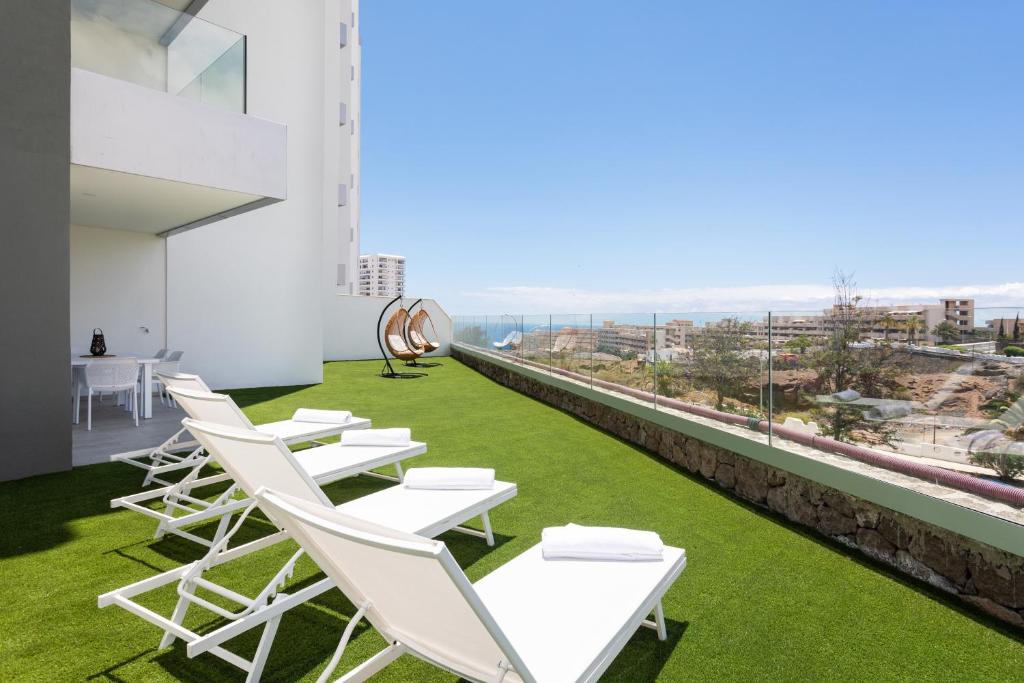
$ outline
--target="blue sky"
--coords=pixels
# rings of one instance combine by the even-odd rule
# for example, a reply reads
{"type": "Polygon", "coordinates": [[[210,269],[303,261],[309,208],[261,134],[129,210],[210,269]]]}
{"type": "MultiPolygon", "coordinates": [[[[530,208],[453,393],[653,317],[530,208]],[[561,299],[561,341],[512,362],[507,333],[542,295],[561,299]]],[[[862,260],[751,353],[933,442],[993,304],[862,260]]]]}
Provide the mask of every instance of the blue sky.
{"type": "Polygon", "coordinates": [[[1024,2],[725,2],[562,0],[542,4],[474,1],[364,0],[360,6],[363,43],[362,249],[407,255],[410,293],[436,297],[453,313],[737,309],[816,306],[835,268],[853,271],[862,288],[884,300],[955,293],[976,295],[981,303],[1024,303],[1024,46],[1024,2]]]}

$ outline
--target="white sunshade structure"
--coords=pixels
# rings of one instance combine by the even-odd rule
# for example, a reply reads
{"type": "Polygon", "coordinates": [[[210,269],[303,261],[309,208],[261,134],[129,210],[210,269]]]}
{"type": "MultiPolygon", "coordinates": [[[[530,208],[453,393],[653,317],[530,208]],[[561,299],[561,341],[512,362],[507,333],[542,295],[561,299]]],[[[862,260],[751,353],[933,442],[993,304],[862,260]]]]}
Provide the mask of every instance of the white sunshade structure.
{"type": "Polygon", "coordinates": [[[545,561],[538,544],[472,585],[443,543],[371,523],[281,492],[261,490],[256,495],[263,511],[291,534],[358,608],[343,633],[337,651],[320,679],[326,681],[338,663],[357,622],[365,617],[390,645],[337,680],[361,682],[403,654],[410,654],[471,681],[559,683],[596,681],[640,626],[656,629],[660,640],[667,637],[660,600],[687,564],[684,549],[666,547],[660,562],[545,561]]]}
{"type": "Polygon", "coordinates": [[[304,550],[296,552],[253,599],[203,577],[210,569],[289,539],[287,529],[229,550],[230,540],[258,504],[252,497],[259,490],[271,486],[324,511],[340,510],[347,517],[387,526],[403,533],[429,537],[452,530],[479,537],[494,545],[488,515],[490,509],[516,496],[517,485],[495,480],[492,488],[476,490],[425,490],[394,486],[335,507],[293,454],[279,438],[255,432],[187,419],[183,423],[251,499],[228,534],[224,535],[201,560],[98,596],[99,608],[117,605],[159,627],[165,633],[159,647],[168,647],[177,637],[187,642],[187,653],[191,658],[207,651],[248,672],[247,681],[259,680],[283,612],[333,588],[335,576],[327,577],[288,594],[280,592],[304,550]],[[179,601],[170,619],[132,600],[137,596],[176,582],[179,601]],[[222,647],[224,642],[260,625],[265,628],[254,656],[250,661],[222,647]],[[202,634],[182,626],[189,606],[195,606],[229,621],[225,625],[202,634]],[[484,532],[460,526],[475,517],[483,518],[484,532]],[[226,600],[241,607],[233,611],[222,606],[226,600]],[[216,603],[202,596],[212,593],[219,597],[216,603]]]}

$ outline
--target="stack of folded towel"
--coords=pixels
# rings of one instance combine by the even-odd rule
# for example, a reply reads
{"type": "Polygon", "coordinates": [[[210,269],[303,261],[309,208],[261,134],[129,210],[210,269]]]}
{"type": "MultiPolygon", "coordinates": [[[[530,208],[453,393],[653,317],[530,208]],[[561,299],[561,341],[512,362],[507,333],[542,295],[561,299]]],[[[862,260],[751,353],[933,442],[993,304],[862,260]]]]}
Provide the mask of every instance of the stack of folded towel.
{"type": "Polygon", "coordinates": [[[348,430],[342,433],[340,442],[342,446],[383,446],[396,447],[409,446],[411,442],[411,433],[409,428],[390,428],[383,429],[348,430]]]}
{"type": "Polygon", "coordinates": [[[545,560],[564,559],[626,561],[657,561],[662,559],[664,546],[658,534],[654,532],[618,528],[600,527],[590,527],[571,524],[563,527],[553,527],[545,528],[542,533],[542,553],[545,560]]]}
{"type": "Polygon", "coordinates": [[[494,469],[483,468],[434,467],[436,468],[413,468],[406,472],[403,481],[406,488],[413,489],[446,490],[488,490],[494,488],[495,474],[494,469]]]}
{"type": "Polygon", "coordinates": [[[337,424],[343,424],[349,422],[352,417],[352,413],[348,411],[325,410],[300,408],[293,415],[292,420],[298,422],[337,424]]]}
{"type": "Polygon", "coordinates": [[[848,389],[843,391],[834,393],[832,394],[832,398],[844,402],[850,402],[861,398],[861,394],[855,390],[851,389],[848,389]]]}

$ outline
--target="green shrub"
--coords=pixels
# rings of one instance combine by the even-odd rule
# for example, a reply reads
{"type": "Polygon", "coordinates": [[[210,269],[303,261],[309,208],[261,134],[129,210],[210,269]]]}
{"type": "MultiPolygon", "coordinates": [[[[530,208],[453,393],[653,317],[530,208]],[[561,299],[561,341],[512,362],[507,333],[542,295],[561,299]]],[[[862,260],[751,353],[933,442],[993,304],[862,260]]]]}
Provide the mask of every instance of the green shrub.
{"type": "Polygon", "coordinates": [[[1012,481],[1024,471],[1024,456],[1013,454],[993,452],[970,453],[969,460],[976,465],[993,469],[1001,480],[1012,481]]]}
{"type": "Polygon", "coordinates": [[[1024,347],[1015,346],[1011,345],[1004,348],[1004,355],[1012,357],[1024,357],[1024,347]]]}

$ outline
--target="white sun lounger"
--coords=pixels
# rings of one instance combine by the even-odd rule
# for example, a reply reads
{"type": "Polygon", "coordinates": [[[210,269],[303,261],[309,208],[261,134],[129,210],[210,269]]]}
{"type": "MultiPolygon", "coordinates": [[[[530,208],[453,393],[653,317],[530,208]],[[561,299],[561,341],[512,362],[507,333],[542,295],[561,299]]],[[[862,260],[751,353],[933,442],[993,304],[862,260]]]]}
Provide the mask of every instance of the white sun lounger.
{"type": "MultiPolygon", "coordinates": [[[[159,647],[168,647],[176,637],[188,642],[187,653],[192,657],[207,651],[248,672],[247,681],[259,680],[282,613],[334,587],[331,576],[290,594],[279,592],[304,550],[293,555],[255,598],[249,598],[203,577],[205,571],[288,539],[286,530],[228,550],[230,539],[258,503],[253,499],[231,529],[201,560],[99,596],[99,608],[115,604],[158,626],[165,633],[159,647]],[[134,597],[174,582],[180,599],[169,619],[133,601],[134,597]],[[221,647],[224,642],[262,624],[265,628],[253,659],[249,661],[221,647]],[[200,634],[182,626],[188,607],[193,604],[229,621],[225,626],[200,634]],[[215,604],[195,592],[218,595],[222,604],[215,604]],[[225,599],[242,607],[235,612],[223,607],[225,599]]],[[[259,433],[186,419],[184,424],[250,497],[269,484],[326,511],[341,510],[348,517],[388,524],[401,531],[431,537],[452,529],[486,539],[488,546],[494,543],[488,515],[489,509],[516,496],[516,484],[496,481],[490,490],[420,490],[395,486],[335,507],[280,439],[259,433]],[[475,517],[482,517],[483,531],[460,526],[475,517]]]]}
{"type": "MultiPolygon", "coordinates": [[[[167,473],[185,469],[193,469],[207,462],[198,443],[189,437],[187,430],[181,429],[154,449],[144,453],[131,453],[113,456],[112,460],[132,465],[146,471],[142,487],[155,483],[170,487],[174,482],[160,478],[167,473]]],[[[371,426],[370,419],[354,417],[343,423],[316,423],[286,420],[252,426],[263,432],[279,436],[290,445],[312,442],[331,436],[335,436],[348,429],[365,429],[371,426]]],[[[156,372],[157,376],[165,387],[195,391],[208,392],[212,391],[199,376],[194,374],[156,372]]],[[[242,420],[251,425],[246,417],[239,411],[242,420]]]]}
{"type": "MultiPolygon", "coordinates": [[[[223,473],[200,478],[199,475],[209,456],[202,456],[193,465],[193,470],[179,482],[162,488],[149,490],[111,500],[111,507],[130,509],[158,520],[155,539],[169,532],[203,545],[212,546],[226,532],[231,514],[246,507],[250,501],[234,498],[238,488],[233,485],[211,502],[193,495],[198,488],[230,481],[230,475],[223,473]],[[220,523],[211,541],[187,531],[183,527],[220,517],[220,523]],[[162,511],[151,508],[148,504],[159,499],[165,507],[162,511]]],[[[426,452],[426,444],[411,441],[407,446],[382,447],[344,446],[337,444],[323,444],[301,451],[296,457],[313,479],[323,484],[359,474],[369,474],[392,481],[400,481],[402,477],[401,461],[426,452]],[[397,476],[393,477],[370,472],[374,468],[394,464],[397,476]]],[[[254,426],[228,395],[190,389],[184,389],[169,385],[168,392],[191,418],[279,437],[286,444],[307,441],[308,431],[302,436],[295,435],[303,423],[285,421],[254,426]]],[[[361,420],[354,428],[369,426],[369,420],[361,420]]],[[[334,429],[337,425],[323,424],[323,428],[334,429]]],[[[319,423],[309,423],[316,430],[319,423]]]]}
{"type": "Polygon", "coordinates": [[[665,547],[661,561],[544,561],[538,544],[472,585],[442,543],[380,526],[281,492],[262,490],[255,493],[262,510],[293,537],[358,609],[346,627],[336,651],[319,681],[327,681],[337,665],[356,625],[364,616],[389,644],[386,648],[336,680],[363,681],[405,653],[472,681],[562,683],[597,680],[641,625],[655,629],[661,641],[667,638],[661,599],[687,564],[684,549],[665,547]]]}

